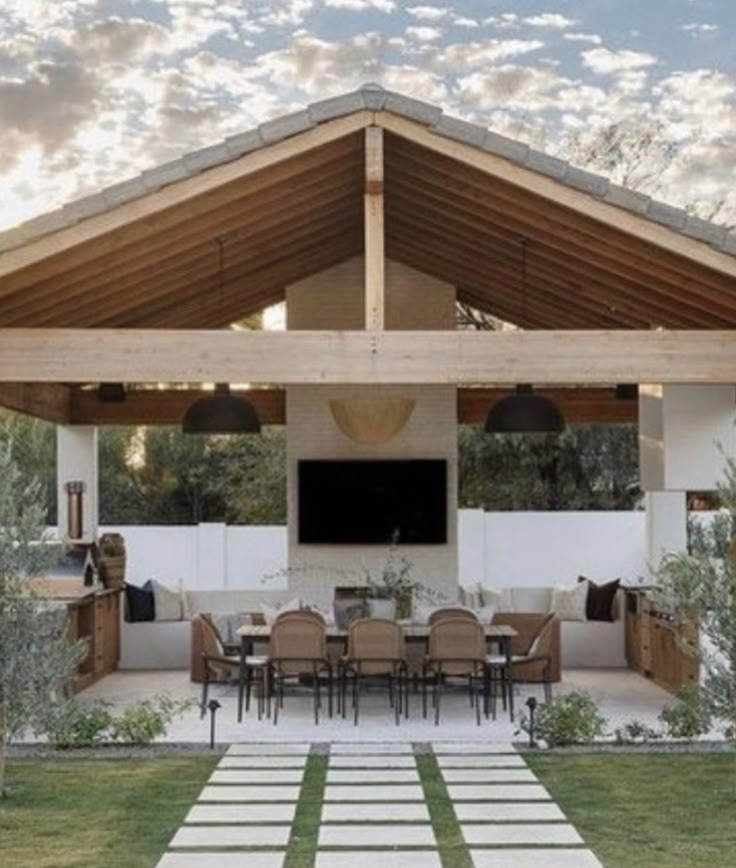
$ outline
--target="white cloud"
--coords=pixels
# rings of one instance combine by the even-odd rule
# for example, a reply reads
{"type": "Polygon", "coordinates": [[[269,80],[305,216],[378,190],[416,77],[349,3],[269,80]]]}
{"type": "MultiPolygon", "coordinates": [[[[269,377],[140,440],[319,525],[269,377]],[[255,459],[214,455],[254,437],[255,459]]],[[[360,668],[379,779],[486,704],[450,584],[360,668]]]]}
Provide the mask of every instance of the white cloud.
{"type": "Polygon", "coordinates": [[[579,21],[567,17],[558,13],[545,12],[534,16],[527,17],[523,19],[524,23],[534,26],[558,29],[565,29],[577,25],[579,21]]]}
{"type": "Polygon", "coordinates": [[[438,21],[449,16],[451,11],[451,8],[426,5],[406,7],[406,12],[410,15],[420,20],[429,21],[438,21]]]}
{"type": "Polygon", "coordinates": [[[614,75],[624,72],[651,66],[658,62],[656,57],[647,53],[623,49],[615,52],[605,48],[596,48],[582,52],[581,57],[584,65],[598,75],[614,75]]]}
{"type": "Polygon", "coordinates": [[[519,16],[514,13],[502,13],[501,15],[488,17],[483,20],[483,25],[492,26],[498,29],[520,29],[519,16]]]}
{"type": "Polygon", "coordinates": [[[437,40],[442,36],[442,30],[433,27],[421,26],[411,26],[406,28],[405,32],[407,37],[421,42],[429,42],[437,40]]]}
{"type": "Polygon", "coordinates": [[[567,33],[563,34],[563,39],[571,41],[584,42],[596,45],[600,45],[602,42],[602,38],[598,34],[594,34],[579,32],[567,33]]]}
{"type": "Polygon", "coordinates": [[[681,27],[680,29],[685,32],[691,32],[697,34],[713,33],[719,31],[719,26],[717,25],[705,23],[690,23],[681,27]]]}
{"type": "Polygon", "coordinates": [[[505,108],[527,110],[531,111],[547,109],[554,104],[554,90],[565,81],[553,70],[517,65],[501,65],[486,71],[474,72],[460,79],[458,83],[463,103],[483,109],[505,108]]]}
{"type": "Polygon", "coordinates": [[[544,47],[545,43],[539,40],[506,40],[488,39],[490,40],[462,43],[456,43],[448,45],[439,51],[437,58],[438,64],[455,72],[495,63],[513,57],[537,51],[544,47]]]}
{"type": "Polygon", "coordinates": [[[363,11],[372,9],[389,14],[395,10],[396,4],[391,0],[324,0],[324,5],[329,7],[354,11],[363,11]]]}
{"type": "Polygon", "coordinates": [[[470,29],[474,29],[479,27],[479,22],[475,19],[470,18],[462,16],[453,17],[452,24],[457,27],[461,27],[470,29]]]}

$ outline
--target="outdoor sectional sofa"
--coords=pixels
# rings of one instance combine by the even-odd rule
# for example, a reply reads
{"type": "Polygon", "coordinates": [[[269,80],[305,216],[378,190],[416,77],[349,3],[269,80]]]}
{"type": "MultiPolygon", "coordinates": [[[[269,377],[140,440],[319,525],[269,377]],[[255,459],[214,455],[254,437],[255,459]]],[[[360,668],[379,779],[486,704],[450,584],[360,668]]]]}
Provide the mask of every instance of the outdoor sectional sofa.
{"type": "MultiPolygon", "coordinates": [[[[294,592],[287,589],[264,589],[245,590],[195,590],[183,592],[186,618],[178,621],[127,622],[124,617],[121,626],[121,650],[120,669],[190,669],[193,659],[198,657],[196,629],[193,636],[192,619],[198,613],[232,614],[237,613],[260,613],[261,602],[277,608],[294,597],[294,592]]],[[[553,678],[558,681],[560,668],[613,668],[626,666],[624,637],[623,594],[619,592],[616,599],[617,619],[610,623],[598,621],[573,622],[563,621],[558,626],[559,634],[553,645],[553,678]]],[[[546,613],[550,611],[552,587],[521,588],[500,589],[502,604],[497,610],[496,619],[511,624],[519,631],[518,652],[530,643],[536,629],[546,613]]],[[[197,676],[197,666],[193,665],[193,675],[197,676]]]]}

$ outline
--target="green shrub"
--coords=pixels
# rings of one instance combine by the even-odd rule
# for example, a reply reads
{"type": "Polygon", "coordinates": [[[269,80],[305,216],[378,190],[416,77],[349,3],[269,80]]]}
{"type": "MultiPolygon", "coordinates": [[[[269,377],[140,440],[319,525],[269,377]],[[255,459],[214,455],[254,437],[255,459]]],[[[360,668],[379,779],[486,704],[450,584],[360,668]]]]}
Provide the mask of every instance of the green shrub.
{"type": "MultiPolygon", "coordinates": [[[[557,697],[539,706],[536,714],[535,727],[536,737],[544,741],[549,747],[590,742],[603,735],[607,721],[601,716],[593,699],[587,694],[580,692],[572,692],[557,697]]],[[[522,721],[522,728],[528,732],[528,721],[522,721]]]]}
{"type": "Polygon", "coordinates": [[[93,703],[84,703],[73,698],[50,708],[44,728],[51,744],[60,749],[65,749],[96,746],[107,740],[113,719],[108,709],[109,703],[101,701],[93,703]]]}
{"type": "Polygon", "coordinates": [[[712,726],[712,716],[698,688],[691,685],[683,688],[677,693],[678,703],[674,706],[666,706],[659,716],[659,720],[664,724],[667,737],[676,738],[692,739],[708,733],[712,726]]]}
{"type": "Polygon", "coordinates": [[[662,732],[649,726],[642,722],[635,719],[627,722],[620,727],[616,728],[614,732],[617,742],[621,744],[643,743],[657,740],[662,738],[662,732]]]}
{"type": "Polygon", "coordinates": [[[169,726],[175,718],[184,713],[193,705],[191,700],[175,700],[165,695],[159,695],[147,700],[140,701],[128,707],[118,716],[113,719],[111,730],[112,738],[117,741],[135,744],[148,744],[165,735],[169,726]]]}

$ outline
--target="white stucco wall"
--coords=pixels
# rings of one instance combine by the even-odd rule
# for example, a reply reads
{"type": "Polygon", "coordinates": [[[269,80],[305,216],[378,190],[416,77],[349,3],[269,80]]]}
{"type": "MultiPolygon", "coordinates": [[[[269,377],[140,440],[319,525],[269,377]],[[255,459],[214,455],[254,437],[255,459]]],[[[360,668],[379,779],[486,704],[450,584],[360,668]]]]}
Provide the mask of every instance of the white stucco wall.
{"type": "MultiPolygon", "coordinates": [[[[492,586],[544,586],[573,583],[579,573],[601,581],[616,577],[634,581],[647,573],[646,542],[646,517],[644,512],[583,512],[485,513],[480,510],[460,510],[458,514],[459,578],[465,585],[480,581],[492,586]]],[[[180,527],[108,527],[125,535],[128,554],[128,579],[137,584],[152,576],[175,587],[179,579],[190,589],[250,589],[287,587],[284,575],[263,584],[264,576],[282,571],[287,565],[287,527],[250,527],[217,525],[221,532],[214,535],[212,525],[180,527]],[[206,573],[198,574],[197,565],[206,561],[210,566],[206,573]],[[212,550],[215,540],[221,540],[222,551],[212,550]],[[223,570],[218,575],[215,565],[223,570]]],[[[414,563],[417,578],[422,578],[418,560],[407,550],[407,554],[414,563]]],[[[303,592],[311,600],[309,589],[303,592]]]]}

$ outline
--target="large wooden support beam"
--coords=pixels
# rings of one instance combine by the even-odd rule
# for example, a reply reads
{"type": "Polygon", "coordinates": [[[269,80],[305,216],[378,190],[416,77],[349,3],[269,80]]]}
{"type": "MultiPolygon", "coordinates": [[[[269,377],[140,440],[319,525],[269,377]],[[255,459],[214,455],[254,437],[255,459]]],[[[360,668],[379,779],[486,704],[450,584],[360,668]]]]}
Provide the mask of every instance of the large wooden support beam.
{"type": "MultiPolygon", "coordinates": [[[[178,425],[190,404],[209,393],[203,390],[179,389],[141,389],[129,391],[124,403],[102,403],[98,400],[96,390],[80,389],[72,390],[72,403],[71,424],[100,425],[178,425]]],[[[560,409],[568,423],[608,424],[637,423],[638,400],[617,400],[614,388],[577,388],[542,389],[537,391],[554,401],[560,409]]],[[[459,424],[483,424],[491,404],[511,394],[513,390],[501,388],[459,388],[457,399],[457,419],[459,424]]],[[[255,408],[263,425],[285,425],[285,391],[281,389],[263,389],[233,390],[233,394],[246,398],[255,408]]],[[[15,384],[8,386],[0,386],[0,395],[4,388],[13,389],[19,387],[15,384]]]]}
{"type": "Polygon", "coordinates": [[[365,184],[364,207],[365,257],[365,321],[367,330],[382,330],[385,325],[385,233],[383,185],[384,181],[383,132],[380,127],[371,126],[365,129],[365,184]]]}
{"type": "Polygon", "coordinates": [[[517,383],[594,385],[621,382],[701,383],[736,383],[736,331],[561,331],[532,332],[412,331],[261,331],[22,329],[0,329],[0,382],[119,382],[139,383],[246,382],[252,385],[330,384],[383,384],[512,385],[517,383]]]}
{"type": "Polygon", "coordinates": [[[65,385],[50,383],[32,383],[0,383],[0,406],[49,421],[60,424],[68,424],[71,419],[71,389],[65,385]]]}
{"type": "MultiPolygon", "coordinates": [[[[176,425],[180,424],[189,406],[198,399],[212,393],[201,390],[181,389],[153,389],[128,391],[124,403],[103,403],[99,401],[96,390],[80,389],[73,392],[71,420],[72,424],[97,425],[176,425]]],[[[283,390],[268,389],[234,390],[231,394],[246,398],[254,407],[262,424],[267,425],[283,424],[285,420],[285,394],[283,390]]]]}
{"type": "MultiPolygon", "coordinates": [[[[615,388],[542,388],[535,391],[553,401],[559,409],[568,424],[609,424],[638,423],[638,401],[617,399],[615,388]]],[[[463,424],[483,424],[492,405],[503,398],[514,394],[512,389],[475,388],[460,388],[458,392],[458,423],[463,424]]]]}

